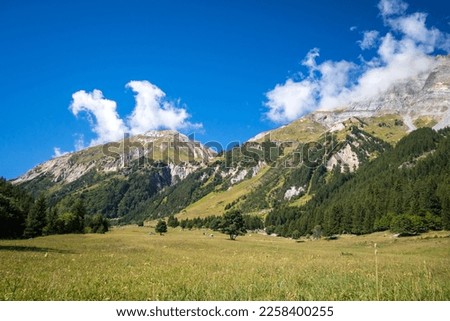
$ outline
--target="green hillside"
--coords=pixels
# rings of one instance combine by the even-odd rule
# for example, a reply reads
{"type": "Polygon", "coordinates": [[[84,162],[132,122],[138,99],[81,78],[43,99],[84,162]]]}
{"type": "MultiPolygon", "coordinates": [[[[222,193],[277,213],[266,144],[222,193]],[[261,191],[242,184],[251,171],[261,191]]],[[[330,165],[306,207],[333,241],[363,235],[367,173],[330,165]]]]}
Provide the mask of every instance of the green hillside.
{"type": "Polygon", "coordinates": [[[450,229],[450,165],[449,161],[450,151],[449,128],[436,132],[426,127],[413,132],[399,141],[395,148],[384,153],[376,159],[363,165],[356,173],[343,173],[336,169],[330,174],[328,182],[320,186],[309,202],[299,207],[277,207],[266,218],[266,226],[272,226],[280,235],[289,236],[296,230],[303,235],[311,233],[315,226],[320,225],[325,234],[350,233],[360,234],[389,229],[401,231],[412,234],[431,229],[450,229]]]}

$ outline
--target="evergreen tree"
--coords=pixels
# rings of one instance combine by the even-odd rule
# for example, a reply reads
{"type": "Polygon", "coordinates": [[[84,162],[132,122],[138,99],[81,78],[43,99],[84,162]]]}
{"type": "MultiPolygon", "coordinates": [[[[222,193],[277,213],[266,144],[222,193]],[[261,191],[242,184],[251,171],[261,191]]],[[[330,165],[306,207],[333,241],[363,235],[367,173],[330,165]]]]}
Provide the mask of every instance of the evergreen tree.
{"type": "Polygon", "coordinates": [[[58,213],[56,206],[47,210],[46,225],[43,230],[43,234],[46,235],[56,234],[58,233],[57,229],[57,225],[58,213]]]}
{"type": "Polygon", "coordinates": [[[186,219],[184,219],[180,221],[180,226],[184,231],[185,227],[186,229],[187,227],[188,220],[186,219]]]}
{"type": "Polygon", "coordinates": [[[41,236],[46,225],[47,207],[47,202],[45,196],[40,196],[35,202],[31,208],[28,214],[26,221],[26,227],[24,231],[24,237],[32,237],[41,236]]]}
{"type": "Polygon", "coordinates": [[[83,200],[79,198],[74,203],[71,209],[71,213],[75,216],[74,227],[73,233],[83,233],[84,231],[84,221],[87,213],[83,200]]]}
{"type": "Polygon", "coordinates": [[[30,209],[33,204],[33,198],[21,188],[8,182],[3,178],[0,177],[0,238],[18,238],[23,236],[25,226],[25,222],[30,209]]]}
{"type": "Polygon", "coordinates": [[[292,233],[291,237],[295,240],[299,239],[301,235],[299,231],[298,230],[294,230],[292,233]]]}
{"type": "Polygon", "coordinates": [[[167,232],[167,225],[165,221],[163,220],[159,220],[155,228],[155,231],[161,235],[162,235],[167,232]]]}
{"type": "Polygon", "coordinates": [[[174,217],[174,215],[170,215],[168,218],[167,226],[168,225],[170,227],[175,228],[179,226],[179,222],[177,218],[174,217]]]}
{"type": "Polygon", "coordinates": [[[442,208],[441,212],[441,216],[442,228],[447,229],[445,230],[450,230],[450,177],[449,175],[445,181],[438,187],[438,196],[440,200],[442,208]]]}

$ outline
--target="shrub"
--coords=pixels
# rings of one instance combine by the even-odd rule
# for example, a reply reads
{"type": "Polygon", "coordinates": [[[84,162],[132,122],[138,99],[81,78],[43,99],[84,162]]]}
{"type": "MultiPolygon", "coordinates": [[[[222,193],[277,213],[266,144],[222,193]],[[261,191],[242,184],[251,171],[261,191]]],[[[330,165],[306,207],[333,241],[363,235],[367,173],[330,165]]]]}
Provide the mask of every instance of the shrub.
{"type": "Polygon", "coordinates": [[[161,235],[162,235],[167,232],[167,225],[165,221],[163,220],[159,220],[155,228],[155,231],[161,235]]]}

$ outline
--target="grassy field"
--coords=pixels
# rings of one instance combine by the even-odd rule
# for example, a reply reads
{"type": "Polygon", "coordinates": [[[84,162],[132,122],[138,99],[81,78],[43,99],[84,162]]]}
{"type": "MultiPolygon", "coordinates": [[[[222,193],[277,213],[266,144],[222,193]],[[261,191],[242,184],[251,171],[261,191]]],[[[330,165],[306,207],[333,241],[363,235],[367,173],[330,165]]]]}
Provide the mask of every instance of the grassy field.
{"type": "Polygon", "coordinates": [[[203,218],[208,216],[217,215],[224,213],[226,205],[251,192],[255,188],[261,184],[260,179],[271,167],[266,166],[259,171],[258,174],[251,178],[242,181],[233,185],[227,191],[214,191],[210,193],[196,202],[193,203],[187,207],[181,212],[176,215],[179,220],[184,219],[191,219],[199,217],[203,218]]]}
{"type": "Polygon", "coordinates": [[[59,235],[26,240],[0,241],[0,300],[377,300],[450,300],[450,243],[449,232],[429,233],[420,237],[395,239],[388,234],[380,233],[364,236],[344,236],[334,241],[314,241],[296,242],[292,240],[250,233],[231,242],[225,235],[215,233],[214,237],[209,237],[210,231],[203,230],[185,231],[171,229],[163,236],[150,234],[153,229],[146,227],[117,228],[104,235],[59,235]],[[375,257],[374,243],[377,243],[378,253],[375,257]]]}

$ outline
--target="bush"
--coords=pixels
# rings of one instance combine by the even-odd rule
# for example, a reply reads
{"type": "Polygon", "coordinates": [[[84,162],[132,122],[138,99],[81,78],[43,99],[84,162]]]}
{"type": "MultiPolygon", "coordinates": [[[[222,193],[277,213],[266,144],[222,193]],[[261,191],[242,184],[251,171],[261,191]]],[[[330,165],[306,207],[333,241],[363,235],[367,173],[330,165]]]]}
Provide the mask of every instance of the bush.
{"type": "Polygon", "coordinates": [[[163,220],[159,220],[155,228],[155,231],[161,235],[162,235],[167,232],[167,225],[165,221],[163,220]]]}

